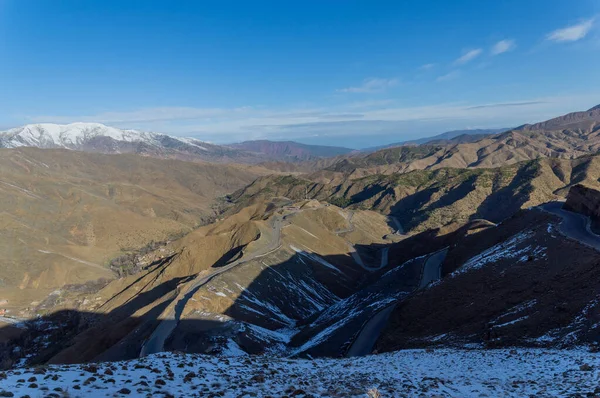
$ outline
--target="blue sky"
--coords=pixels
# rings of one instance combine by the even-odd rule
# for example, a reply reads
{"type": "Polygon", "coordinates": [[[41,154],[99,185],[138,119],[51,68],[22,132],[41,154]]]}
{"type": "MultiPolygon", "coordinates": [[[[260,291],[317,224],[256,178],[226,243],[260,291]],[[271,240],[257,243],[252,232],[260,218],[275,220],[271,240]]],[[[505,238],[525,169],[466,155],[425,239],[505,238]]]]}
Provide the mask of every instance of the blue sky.
{"type": "Polygon", "coordinates": [[[514,126],[592,107],[600,101],[600,0],[414,1],[154,1],[0,0],[0,129],[31,123],[93,121],[124,128],[134,128],[198,138],[220,143],[251,139],[291,139],[303,142],[361,147],[414,138],[454,129],[514,126]]]}

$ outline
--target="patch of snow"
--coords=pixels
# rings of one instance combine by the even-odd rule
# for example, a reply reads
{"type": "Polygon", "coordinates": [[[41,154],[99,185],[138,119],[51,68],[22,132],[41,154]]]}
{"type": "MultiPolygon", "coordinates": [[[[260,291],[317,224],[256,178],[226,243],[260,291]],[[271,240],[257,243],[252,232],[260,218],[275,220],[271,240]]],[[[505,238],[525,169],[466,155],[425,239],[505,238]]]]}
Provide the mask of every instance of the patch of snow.
{"type": "Polygon", "coordinates": [[[342,273],[342,271],[332,264],[328,262],[317,254],[309,252],[299,249],[294,246],[290,245],[290,248],[297,253],[304,256],[329,268],[334,270],[339,273],[342,273]]]}
{"type": "Polygon", "coordinates": [[[221,355],[229,357],[240,357],[247,356],[249,355],[238,346],[233,340],[229,339],[228,338],[226,348],[221,352],[221,355]]]}
{"type": "Polygon", "coordinates": [[[514,324],[526,319],[530,316],[527,315],[522,317],[521,317],[511,321],[500,324],[497,324],[493,325],[493,328],[500,328],[514,324]]]}
{"type": "Polygon", "coordinates": [[[192,138],[178,137],[176,139],[187,144],[198,148],[205,151],[209,151],[208,150],[207,148],[203,146],[198,144],[199,143],[203,143],[200,141],[192,138]]]}
{"type": "Polygon", "coordinates": [[[356,358],[307,360],[245,355],[233,341],[227,341],[226,353],[239,356],[210,356],[190,354],[161,353],[138,359],[114,363],[96,363],[93,368],[86,365],[46,365],[40,375],[40,367],[5,371],[6,378],[0,383],[0,392],[10,392],[17,396],[29,395],[38,396],[42,389],[68,391],[70,396],[91,398],[121,396],[120,390],[126,388],[131,396],[157,396],[159,390],[177,397],[188,397],[202,395],[207,391],[227,398],[241,396],[289,396],[301,388],[306,395],[323,396],[366,397],[368,391],[376,391],[383,397],[407,396],[448,397],[506,397],[511,398],[533,396],[553,397],[564,396],[593,396],[600,376],[597,354],[579,350],[510,349],[486,350],[458,350],[454,349],[408,350],[356,358]],[[35,376],[36,388],[29,387],[30,382],[22,383],[20,379],[28,380],[35,376]],[[581,370],[581,364],[590,364],[591,370],[581,370]],[[104,374],[109,367],[112,375],[104,374]]]}
{"type": "Polygon", "coordinates": [[[504,259],[517,259],[518,263],[528,261],[529,256],[538,257],[546,257],[545,247],[533,247],[529,245],[522,247],[525,241],[533,236],[533,231],[527,231],[515,235],[503,242],[497,244],[468,260],[459,268],[449,276],[453,277],[462,273],[481,268],[487,264],[494,263],[504,259]]]}

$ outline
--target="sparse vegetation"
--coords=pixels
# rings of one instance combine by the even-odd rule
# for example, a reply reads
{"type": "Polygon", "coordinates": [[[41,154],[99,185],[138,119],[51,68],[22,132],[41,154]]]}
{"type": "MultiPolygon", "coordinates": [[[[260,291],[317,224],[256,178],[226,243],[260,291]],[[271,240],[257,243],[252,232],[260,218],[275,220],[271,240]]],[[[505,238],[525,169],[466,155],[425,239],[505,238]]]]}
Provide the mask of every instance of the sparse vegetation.
{"type": "Polygon", "coordinates": [[[333,198],[328,199],[328,202],[333,205],[343,208],[347,207],[352,204],[352,200],[344,197],[335,197],[333,198]]]}

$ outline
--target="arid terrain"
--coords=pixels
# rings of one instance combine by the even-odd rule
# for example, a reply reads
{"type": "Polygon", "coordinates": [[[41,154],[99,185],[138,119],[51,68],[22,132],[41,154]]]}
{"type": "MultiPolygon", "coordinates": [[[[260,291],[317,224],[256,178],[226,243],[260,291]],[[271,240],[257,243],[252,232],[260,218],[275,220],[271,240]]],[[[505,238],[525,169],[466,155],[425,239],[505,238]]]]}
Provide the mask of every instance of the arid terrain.
{"type": "MultiPolygon", "coordinates": [[[[0,165],[3,220],[1,281],[2,307],[0,337],[1,367],[135,360],[124,367],[171,358],[156,356],[169,351],[219,356],[246,355],[298,358],[344,358],[386,352],[401,362],[406,349],[491,349],[531,349],[532,357],[554,355],[554,349],[597,350],[600,333],[600,238],[592,232],[598,220],[600,157],[587,148],[584,156],[537,156],[517,162],[505,159],[499,167],[483,167],[479,164],[411,168],[439,150],[427,144],[386,149],[367,155],[338,156],[322,169],[301,174],[302,163],[293,163],[294,175],[282,172],[283,166],[245,166],[158,159],[131,154],[108,155],[60,149],[4,149],[0,165]],[[383,168],[369,166],[377,158],[383,168]]],[[[591,138],[596,124],[589,125],[590,111],[531,126],[524,126],[506,134],[549,135],[565,123],[591,138]]],[[[503,134],[453,146],[465,158],[470,152],[460,146],[504,139],[503,134]]],[[[356,384],[355,396],[373,387],[384,390],[394,386],[368,382],[356,384]]],[[[414,385],[415,389],[462,388],[440,382],[414,385]]],[[[443,356],[461,356],[463,351],[441,351],[443,356]]],[[[414,351],[426,363],[431,352],[414,351]]],[[[9,376],[16,389],[25,385],[9,376]]]]}
{"type": "Polygon", "coordinates": [[[21,308],[33,306],[57,289],[65,285],[79,284],[100,279],[111,279],[116,275],[109,269],[109,262],[116,257],[136,251],[154,242],[163,242],[185,234],[200,225],[211,222],[217,212],[215,199],[250,182],[266,170],[259,168],[194,163],[171,160],[160,160],[132,155],[103,155],[56,149],[0,149],[0,219],[2,223],[0,245],[0,300],[8,300],[1,308],[21,308]]]}

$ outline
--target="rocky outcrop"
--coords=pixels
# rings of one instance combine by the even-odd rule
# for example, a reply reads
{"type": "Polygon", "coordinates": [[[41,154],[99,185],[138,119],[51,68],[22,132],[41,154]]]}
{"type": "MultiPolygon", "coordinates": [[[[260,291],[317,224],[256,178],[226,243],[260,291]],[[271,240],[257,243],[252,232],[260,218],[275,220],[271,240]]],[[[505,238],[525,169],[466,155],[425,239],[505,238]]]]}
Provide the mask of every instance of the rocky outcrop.
{"type": "Polygon", "coordinates": [[[580,184],[578,184],[570,188],[564,208],[570,211],[576,212],[590,217],[591,221],[591,227],[597,234],[600,230],[600,191],[580,184]]]}

